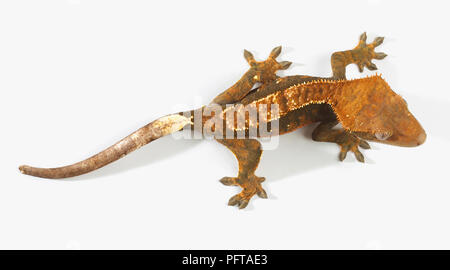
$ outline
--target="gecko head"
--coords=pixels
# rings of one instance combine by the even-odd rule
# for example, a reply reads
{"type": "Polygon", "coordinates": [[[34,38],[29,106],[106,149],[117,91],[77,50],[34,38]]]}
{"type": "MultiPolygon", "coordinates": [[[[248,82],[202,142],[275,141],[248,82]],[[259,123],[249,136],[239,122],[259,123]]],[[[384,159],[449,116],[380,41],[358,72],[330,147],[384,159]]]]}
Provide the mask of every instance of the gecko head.
{"type": "Polygon", "coordinates": [[[411,147],[418,146],[424,143],[426,139],[426,132],[418,121],[409,110],[406,101],[399,95],[396,94],[389,97],[383,112],[383,117],[385,121],[383,125],[383,129],[374,133],[374,140],[378,142],[400,146],[411,147]]]}
{"type": "Polygon", "coordinates": [[[420,145],[424,143],[426,139],[426,133],[418,121],[409,110],[406,101],[399,95],[392,91],[388,84],[379,76],[375,76],[374,81],[365,93],[361,93],[364,97],[361,105],[354,119],[354,130],[360,130],[366,132],[365,138],[372,141],[399,146],[412,147],[420,145]]]}

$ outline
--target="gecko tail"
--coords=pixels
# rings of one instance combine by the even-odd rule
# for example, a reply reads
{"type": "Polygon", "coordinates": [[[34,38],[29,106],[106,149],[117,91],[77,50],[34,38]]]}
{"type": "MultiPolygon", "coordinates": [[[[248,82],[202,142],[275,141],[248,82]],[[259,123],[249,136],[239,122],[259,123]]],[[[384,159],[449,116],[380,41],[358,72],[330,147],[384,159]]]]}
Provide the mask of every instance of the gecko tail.
{"type": "Polygon", "coordinates": [[[151,142],[152,141],[182,129],[187,125],[191,124],[190,118],[188,118],[180,114],[172,114],[160,118],[139,129],[103,151],[84,160],[67,166],[54,168],[38,168],[25,165],[20,166],[19,169],[23,174],[44,178],[56,179],[72,177],[84,174],[93,171],[119,159],[131,152],[151,142]]]}

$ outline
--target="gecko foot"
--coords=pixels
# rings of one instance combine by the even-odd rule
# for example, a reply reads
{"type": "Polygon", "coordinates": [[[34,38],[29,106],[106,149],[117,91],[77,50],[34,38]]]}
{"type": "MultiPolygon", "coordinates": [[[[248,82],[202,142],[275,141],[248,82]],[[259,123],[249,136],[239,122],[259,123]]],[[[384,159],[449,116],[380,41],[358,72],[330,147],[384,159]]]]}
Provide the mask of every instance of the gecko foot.
{"type": "Polygon", "coordinates": [[[258,177],[253,175],[249,177],[224,177],[219,181],[223,184],[229,186],[240,186],[244,189],[240,193],[230,198],[228,205],[232,206],[236,206],[240,209],[245,208],[248,204],[250,200],[255,194],[262,198],[267,198],[267,192],[262,188],[261,183],[266,179],[263,177],[258,177]]]}
{"type": "Polygon", "coordinates": [[[360,72],[363,72],[364,67],[366,67],[370,70],[376,70],[377,66],[370,61],[373,59],[379,59],[377,60],[383,59],[388,55],[381,52],[375,52],[374,49],[378,46],[383,43],[384,39],[383,37],[376,37],[372,43],[366,44],[367,36],[365,32],[361,35],[358,45],[352,50],[352,57],[354,58],[360,72]]]}
{"type": "Polygon", "coordinates": [[[339,160],[342,161],[346,158],[347,154],[348,151],[352,151],[358,161],[364,163],[364,158],[363,154],[359,151],[359,147],[363,148],[364,149],[370,149],[370,145],[364,140],[363,140],[352,134],[345,131],[337,138],[336,144],[340,145],[341,149],[339,156],[339,160]]]}
{"type": "Polygon", "coordinates": [[[279,62],[275,59],[281,54],[281,45],[273,49],[270,54],[268,58],[264,61],[256,61],[252,53],[244,49],[244,57],[251,67],[254,73],[253,79],[257,82],[266,83],[274,80],[278,77],[275,73],[279,70],[284,70],[288,68],[293,62],[285,61],[279,62]]]}

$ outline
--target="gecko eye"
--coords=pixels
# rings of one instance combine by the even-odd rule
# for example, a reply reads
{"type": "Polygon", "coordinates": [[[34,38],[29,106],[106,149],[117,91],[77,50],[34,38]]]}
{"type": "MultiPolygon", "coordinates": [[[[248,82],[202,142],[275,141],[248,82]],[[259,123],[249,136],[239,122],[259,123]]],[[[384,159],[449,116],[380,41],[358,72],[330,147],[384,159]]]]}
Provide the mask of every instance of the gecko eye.
{"type": "Polygon", "coordinates": [[[378,140],[383,141],[389,138],[392,135],[388,132],[377,132],[376,131],[375,136],[378,140]]]}

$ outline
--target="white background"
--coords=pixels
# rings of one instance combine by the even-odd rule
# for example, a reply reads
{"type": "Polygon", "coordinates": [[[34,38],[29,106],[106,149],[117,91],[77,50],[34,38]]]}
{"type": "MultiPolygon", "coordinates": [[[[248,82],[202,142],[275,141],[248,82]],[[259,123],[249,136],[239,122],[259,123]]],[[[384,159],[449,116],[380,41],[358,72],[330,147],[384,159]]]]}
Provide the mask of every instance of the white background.
{"type": "MultiPolygon", "coordinates": [[[[450,182],[448,171],[450,89],[447,82],[449,57],[449,7],[446,1],[110,1],[63,0],[59,1],[5,1],[0,1],[0,89],[1,93],[0,248],[166,249],[349,249],[450,248],[450,182]],[[221,185],[217,179],[237,174],[237,164],[231,152],[214,141],[175,140],[169,136],[148,145],[117,162],[90,174],[68,180],[44,180],[19,174],[17,167],[22,164],[45,167],[65,165],[81,160],[103,149],[155,118],[209,101],[240,78],[248,67],[242,56],[243,48],[251,50],[257,59],[265,59],[273,46],[284,45],[281,60],[293,61],[294,65],[281,75],[302,74],[328,76],[332,73],[328,59],[333,51],[351,49],[365,30],[369,41],[380,35],[385,36],[385,43],[377,49],[390,55],[383,61],[374,61],[390,86],[408,101],[409,107],[428,133],[426,144],[416,148],[403,148],[377,144],[363,152],[368,163],[360,164],[350,153],[343,163],[337,160],[339,149],[335,144],[314,142],[310,139],[311,127],[281,137],[278,149],[264,152],[257,175],[266,177],[265,187],[270,199],[253,198],[247,209],[240,211],[225,204],[240,189],[221,185]]],[[[347,69],[348,78],[361,77],[354,65],[347,69]]]]}

